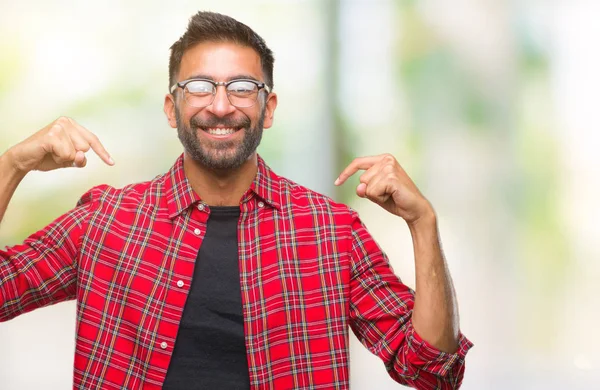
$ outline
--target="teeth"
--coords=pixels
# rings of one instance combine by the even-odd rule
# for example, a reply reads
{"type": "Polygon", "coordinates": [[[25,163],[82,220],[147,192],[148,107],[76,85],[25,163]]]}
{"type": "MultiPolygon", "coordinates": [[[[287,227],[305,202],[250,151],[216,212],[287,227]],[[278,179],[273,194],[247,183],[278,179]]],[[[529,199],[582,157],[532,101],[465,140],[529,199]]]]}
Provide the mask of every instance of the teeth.
{"type": "Polygon", "coordinates": [[[236,130],[232,128],[209,128],[205,130],[212,135],[226,135],[233,134],[236,130]]]}

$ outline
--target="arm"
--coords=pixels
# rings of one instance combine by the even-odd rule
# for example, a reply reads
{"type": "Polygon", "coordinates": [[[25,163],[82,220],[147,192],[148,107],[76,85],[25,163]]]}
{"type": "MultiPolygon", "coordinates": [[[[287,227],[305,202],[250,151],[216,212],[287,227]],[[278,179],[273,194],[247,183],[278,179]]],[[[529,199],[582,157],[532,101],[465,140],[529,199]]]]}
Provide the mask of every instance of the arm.
{"type": "Polygon", "coordinates": [[[413,325],[417,333],[434,347],[444,352],[451,353],[456,352],[459,346],[459,322],[458,309],[453,284],[440,245],[436,217],[433,210],[417,222],[409,224],[414,249],[416,282],[415,304],[412,317],[413,325]]]}
{"type": "Polygon", "coordinates": [[[97,208],[98,202],[92,200],[91,191],[82,198],[77,207],[61,216],[44,228],[26,238],[22,244],[7,247],[0,250],[0,322],[9,320],[34,309],[74,298],[76,291],[78,266],[77,261],[80,249],[81,236],[86,232],[91,213],[97,208]]]}
{"type": "Polygon", "coordinates": [[[9,202],[18,186],[27,173],[33,170],[47,171],[69,167],[84,167],[87,161],[85,153],[91,149],[108,165],[114,165],[114,162],[102,144],[95,135],[70,118],[62,117],[48,125],[20,143],[14,146],[0,156],[0,223],[1,223],[9,202]]]}
{"type": "Polygon", "coordinates": [[[338,186],[359,169],[367,170],[360,178],[361,183],[356,190],[358,195],[369,199],[378,204],[388,211],[403,218],[407,223],[411,233],[414,247],[416,274],[416,298],[413,316],[413,325],[421,337],[435,347],[445,352],[454,353],[458,347],[458,336],[459,330],[458,311],[452,283],[440,246],[435,214],[429,202],[424,198],[415,185],[392,155],[382,155],[371,157],[357,158],[344,170],[336,182],[338,186]]]}
{"type": "MultiPolygon", "coordinates": [[[[379,354],[389,367],[396,365],[399,379],[414,376],[418,378],[409,384],[417,385],[421,388],[455,388],[462,378],[463,363],[452,363],[459,368],[450,370],[450,361],[461,361],[471,344],[459,333],[458,312],[452,283],[439,243],[436,218],[433,209],[395,159],[389,155],[355,159],[342,173],[336,182],[338,186],[358,170],[367,170],[360,178],[361,183],[357,188],[357,195],[371,200],[390,212],[403,218],[408,225],[413,239],[416,271],[416,291],[415,295],[394,276],[385,257],[375,243],[371,244],[368,250],[364,249],[372,239],[360,223],[352,225],[356,231],[353,254],[359,265],[355,277],[359,280],[369,280],[367,284],[361,282],[361,288],[352,290],[358,292],[359,300],[364,301],[355,312],[358,323],[365,322],[365,330],[373,327],[378,330],[361,331],[368,343],[382,344],[389,354],[379,354]],[[365,312],[371,310],[370,304],[382,317],[365,318],[365,312]],[[435,375],[435,381],[424,374],[418,379],[421,369],[435,375]],[[448,387],[433,387],[438,380],[442,380],[448,387]],[[383,307],[381,302],[389,302],[390,308],[383,307]],[[366,298],[360,298],[360,294],[366,294],[366,298]],[[372,335],[380,335],[380,341],[372,335]]],[[[373,352],[382,351],[381,347],[376,347],[373,352]]]]}
{"type": "Polygon", "coordinates": [[[391,377],[400,383],[420,389],[447,390],[459,388],[464,374],[464,361],[466,353],[472,344],[459,332],[459,349],[454,353],[447,353],[440,350],[422,338],[415,328],[415,293],[395,275],[386,256],[359,219],[358,215],[354,212],[352,224],[352,237],[351,248],[352,264],[350,290],[350,324],[358,339],[374,354],[382,359],[391,377]]]}
{"type": "Polygon", "coordinates": [[[87,162],[85,153],[91,149],[108,165],[114,165],[114,162],[102,144],[96,136],[71,118],[61,117],[23,141],[11,148],[0,157],[0,224],[14,192],[27,173],[33,170],[46,171],[69,167],[84,167],[87,162]]]}
{"type": "MultiPolygon", "coordinates": [[[[24,244],[0,250],[0,321],[7,320],[26,311],[71,297],[74,291],[74,283],[76,272],[75,266],[77,238],[82,231],[83,223],[89,211],[90,204],[84,204],[61,217],[42,230],[30,236],[24,244]]],[[[69,118],[60,118],[27,139],[11,148],[0,157],[0,223],[16,189],[21,181],[30,170],[48,171],[64,167],[84,167],[86,163],[85,152],[92,148],[109,166],[114,164],[97,137],[69,118]]]]}
{"type": "Polygon", "coordinates": [[[24,173],[18,171],[11,163],[8,154],[0,155],[0,224],[2,220],[11,199],[16,189],[25,175],[24,173]]]}

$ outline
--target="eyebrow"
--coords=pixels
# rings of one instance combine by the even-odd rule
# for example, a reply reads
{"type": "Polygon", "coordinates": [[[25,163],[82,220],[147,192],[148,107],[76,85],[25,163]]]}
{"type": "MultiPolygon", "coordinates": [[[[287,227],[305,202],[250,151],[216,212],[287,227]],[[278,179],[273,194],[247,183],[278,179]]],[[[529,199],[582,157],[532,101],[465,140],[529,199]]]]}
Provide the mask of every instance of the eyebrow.
{"type": "MultiPolygon", "coordinates": [[[[226,79],[225,82],[228,82],[233,80],[246,79],[253,80],[257,82],[262,83],[263,82],[259,80],[253,76],[245,74],[237,74],[239,75],[232,76],[226,79]]],[[[186,80],[193,79],[205,79],[213,81],[215,81],[215,79],[211,76],[204,74],[196,74],[186,78],[186,80]]]]}

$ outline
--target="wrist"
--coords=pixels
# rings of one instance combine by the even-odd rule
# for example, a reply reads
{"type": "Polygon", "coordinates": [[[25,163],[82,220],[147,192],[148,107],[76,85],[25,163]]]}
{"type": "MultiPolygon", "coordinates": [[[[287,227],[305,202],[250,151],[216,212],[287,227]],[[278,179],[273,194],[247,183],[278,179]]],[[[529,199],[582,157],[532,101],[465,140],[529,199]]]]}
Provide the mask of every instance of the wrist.
{"type": "Polygon", "coordinates": [[[436,228],[437,224],[437,217],[434,210],[431,205],[427,202],[419,216],[413,220],[406,222],[411,232],[413,233],[418,230],[429,230],[432,228],[436,228]]]}
{"type": "Polygon", "coordinates": [[[21,180],[27,173],[25,170],[20,169],[16,163],[11,149],[8,149],[4,154],[0,155],[0,167],[1,171],[9,177],[13,179],[21,180]]]}

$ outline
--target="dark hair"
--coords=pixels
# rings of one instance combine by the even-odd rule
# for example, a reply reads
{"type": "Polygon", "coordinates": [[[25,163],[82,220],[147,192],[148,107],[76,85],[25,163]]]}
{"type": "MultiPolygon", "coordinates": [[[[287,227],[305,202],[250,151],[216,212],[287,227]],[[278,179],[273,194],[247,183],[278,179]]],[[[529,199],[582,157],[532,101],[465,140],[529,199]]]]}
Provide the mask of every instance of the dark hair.
{"type": "Polygon", "coordinates": [[[170,48],[171,52],[169,62],[169,89],[176,81],[176,77],[179,70],[181,61],[185,51],[196,44],[204,42],[231,42],[254,49],[259,55],[266,84],[272,89],[273,87],[273,71],[274,57],[272,52],[267,46],[264,40],[248,26],[230,17],[218,13],[201,11],[191,17],[186,31],[170,48]]]}

